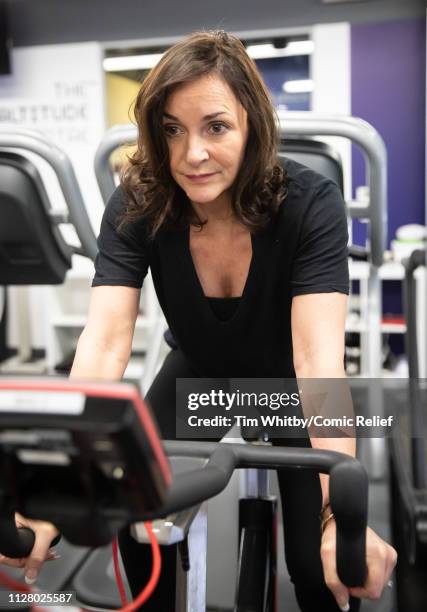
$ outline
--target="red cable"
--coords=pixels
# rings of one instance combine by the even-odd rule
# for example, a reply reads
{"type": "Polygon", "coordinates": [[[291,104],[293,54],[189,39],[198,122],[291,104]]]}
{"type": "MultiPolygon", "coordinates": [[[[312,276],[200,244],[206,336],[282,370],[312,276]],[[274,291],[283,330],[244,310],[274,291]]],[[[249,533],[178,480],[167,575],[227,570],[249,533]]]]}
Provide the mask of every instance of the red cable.
{"type": "Polygon", "coordinates": [[[144,523],[146,529],[149,537],[152,551],[152,559],[153,559],[151,576],[147,584],[134,601],[120,609],[118,612],[134,612],[147,601],[154,591],[157,585],[160,576],[161,568],[161,556],[159,544],[153,532],[151,522],[148,521],[144,523]]]}
{"type": "Polygon", "coordinates": [[[0,571],[0,584],[12,590],[17,591],[31,592],[32,590],[30,586],[26,584],[20,582],[16,580],[10,576],[0,571]]]}
{"type": "MultiPolygon", "coordinates": [[[[28,585],[15,580],[15,579],[8,575],[0,571],[0,584],[15,591],[26,592],[32,593],[33,589],[28,585]]],[[[44,612],[49,612],[44,608],[34,606],[30,606],[31,611],[44,612]]]]}
{"type": "Polygon", "coordinates": [[[115,577],[119,592],[122,606],[126,606],[128,603],[124,586],[120,571],[118,556],[118,548],[117,537],[112,540],[112,545],[114,568],[115,577]]]}
{"type": "MultiPolygon", "coordinates": [[[[113,540],[113,552],[114,568],[118,587],[123,607],[115,612],[134,612],[147,601],[154,591],[157,585],[161,571],[161,556],[159,544],[153,532],[151,522],[145,522],[144,524],[148,534],[152,551],[152,570],[150,578],[148,582],[137,598],[130,603],[127,603],[126,595],[119,569],[117,539],[113,540]]],[[[2,572],[0,572],[0,584],[17,591],[21,591],[32,592],[31,587],[15,580],[2,572]]],[[[45,609],[32,606],[32,610],[40,611],[45,609]]]]}

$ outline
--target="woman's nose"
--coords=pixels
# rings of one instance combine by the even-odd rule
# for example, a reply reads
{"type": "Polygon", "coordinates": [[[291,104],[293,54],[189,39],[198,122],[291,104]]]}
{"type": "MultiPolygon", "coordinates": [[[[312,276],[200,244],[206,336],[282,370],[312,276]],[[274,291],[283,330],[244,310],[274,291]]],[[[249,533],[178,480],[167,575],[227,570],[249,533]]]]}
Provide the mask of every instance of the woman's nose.
{"type": "Polygon", "coordinates": [[[209,158],[209,154],[204,139],[196,136],[190,136],[187,141],[186,156],[186,161],[190,164],[197,165],[209,158]]]}

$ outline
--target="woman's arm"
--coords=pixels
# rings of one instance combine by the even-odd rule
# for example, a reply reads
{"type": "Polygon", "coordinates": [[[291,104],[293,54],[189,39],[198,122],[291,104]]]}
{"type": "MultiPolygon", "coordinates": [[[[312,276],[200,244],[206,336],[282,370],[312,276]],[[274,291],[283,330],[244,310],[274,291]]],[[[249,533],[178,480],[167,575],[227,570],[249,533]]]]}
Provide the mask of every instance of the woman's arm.
{"type": "MultiPolygon", "coordinates": [[[[347,308],[347,296],[340,293],[319,293],[295,296],[292,302],[292,313],[291,318],[294,368],[297,378],[302,380],[302,386],[308,389],[309,385],[308,379],[339,379],[346,378],[344,366],[345,320],[347,308]]],[[[352,416],[352,405],[350,393],[346,394],[342,386],[338,390],[338,383],[330,383],[330,402],[339,401],[340,405],[336,406],[326,403],[323,409],[325,416],[352,416]]],[[[356,444],[355,437],[338,437],[330,438],[310,436],[311,442],[314,448],[333,450],[355,456],[356,450],[356,444]]],[[[330,477],[321,473],[320,477],[322,490],[323,505],[329,500],[328,486],[330,477]]],[[[305,405],[302,398],[302,403],[305,416],[309,416],[310,407],[305,405]]]]}
{"type": "MultiPolygon", "coordinates": [[[[347,299],[345,295],[338,293],[321,293],[296,296],[292,300],[292,333],[294,357],[294,366],[298,382],[302,381],[303,390],[317,387],[315,381],[304,383],[304,379],[345,379],[344,360],[345,317],[347,299]]],[[[397,552],[368,527],[366,535],[366,557],[368,569],[367,579],[363,586],[348,589],[338,578],[336,570],[336,528],[333,517],[326,525],[321,538],[321,556],[325,581],[335,598],[340,608],[345,612],[349,610],[349,595],[359,598],[379,599],[396,564],[397,552]]],[[[350,392],[345,393],[345,382],[338,394],[335,389],[340,386],[338,381],[330,384],[328,395],[332,399],[325,407],[322,402],[321,411],[338,417],[351,416],[353,411],[350,392]]],[[[343,452],[355,457],[356,445],[354,436],[345,438],[314,437],[310,436],[312,447],[343,452]]],[[[323,503],[329,500],[329,476],[320,474],[323,503]]],[[[305,417],[307,412],[317,413],[319,406],[307,404],[302,397],[302,403],[305,417]]],[[[323,399],[324,394],[317,394],[323,399]]]]}
{"type": "Polygon", "coordinates": [[[135,324],[138,313],[140,294],[140,289],[121,286],[100,286],[92,289],[87,323],[79,339],[76,353],[71,372],[69,378],[85,378],[115,380],[121,379],[127,366],[130,357],[135,324]]]}

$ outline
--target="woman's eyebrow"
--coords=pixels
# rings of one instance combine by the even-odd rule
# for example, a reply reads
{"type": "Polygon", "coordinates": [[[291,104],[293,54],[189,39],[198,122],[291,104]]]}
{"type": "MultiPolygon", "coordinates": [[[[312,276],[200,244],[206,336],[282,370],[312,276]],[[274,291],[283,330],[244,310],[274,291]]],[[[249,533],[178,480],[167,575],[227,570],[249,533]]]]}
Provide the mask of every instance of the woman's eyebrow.
{"type": "MultiPolygon", "coordinates": [[[[225,111],[220,111],[218,112],[206,115],[201,119],[204,121],[208,121],[213,119],[223,114],[227,114],[227,112],[225,111]]],[[[179,122],[180,120],[175,116],[165,112],[163,114],[163,118],[164,118],[172,120],[179,122]]]]}

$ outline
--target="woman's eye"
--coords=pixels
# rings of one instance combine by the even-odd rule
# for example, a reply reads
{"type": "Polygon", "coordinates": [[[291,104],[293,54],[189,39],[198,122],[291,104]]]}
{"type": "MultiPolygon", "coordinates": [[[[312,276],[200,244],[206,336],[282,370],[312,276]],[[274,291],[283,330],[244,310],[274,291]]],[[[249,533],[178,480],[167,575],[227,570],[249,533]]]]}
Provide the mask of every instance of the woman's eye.
{"type": "Polygon", "coordinates": [[[216,135],[224,133],[227,129],[227,127],[225,124],[221,123],[214,123],[209,126],[212,133],[216,135]]]}
{"type": "Polygon", "coordinates": [[[165,133],[167,137],[172,137],[177,135],[178,133],[179,135],[179,129],[177,126],[171,125],[164,125],[163,128],[165,133]]]}

